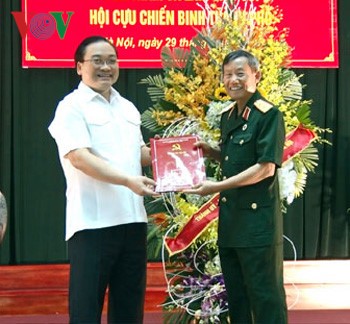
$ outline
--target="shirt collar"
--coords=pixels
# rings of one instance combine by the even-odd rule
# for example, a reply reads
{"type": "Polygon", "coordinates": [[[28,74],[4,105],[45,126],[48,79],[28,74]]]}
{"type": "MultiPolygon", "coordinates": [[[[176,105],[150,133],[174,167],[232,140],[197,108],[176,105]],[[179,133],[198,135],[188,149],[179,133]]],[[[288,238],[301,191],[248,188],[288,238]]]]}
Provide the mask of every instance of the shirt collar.
{"type": "MultiPolygon", "coordinates": [[[[79,91],[85,92],[84,93],[84,98],[86,101],[90,101],[94,99],[95,98],[102,98],[102,95],[92,89],[88,86],[82,81],[81,80],[78,86],[79,91]]],[[[115,89],[112,87],[111,88],[111,93],[110,102],[116,98],[120,96],[119,92],[115,89]]]]}

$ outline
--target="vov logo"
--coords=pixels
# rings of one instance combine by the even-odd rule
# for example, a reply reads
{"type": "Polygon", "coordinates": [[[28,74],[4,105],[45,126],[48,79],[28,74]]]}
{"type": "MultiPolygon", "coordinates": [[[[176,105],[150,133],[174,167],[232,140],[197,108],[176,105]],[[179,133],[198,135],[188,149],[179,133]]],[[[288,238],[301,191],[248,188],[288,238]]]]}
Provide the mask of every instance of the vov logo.
{"type": "Polygon", "coordinates": [[[27,24],[26,21],[25,12],[11,12],[15,20],[18,29],[20,33],[22,38],[23,38],[29,33],[34,37],[40,40],[45,40],[53,36],[56,30],[60,39],[64,39],[70,23],[72,17],[74,13],[73,11],[61,12],[55,11],[51,11],[47,13],[37,13],[31,16],[27,24]]]}

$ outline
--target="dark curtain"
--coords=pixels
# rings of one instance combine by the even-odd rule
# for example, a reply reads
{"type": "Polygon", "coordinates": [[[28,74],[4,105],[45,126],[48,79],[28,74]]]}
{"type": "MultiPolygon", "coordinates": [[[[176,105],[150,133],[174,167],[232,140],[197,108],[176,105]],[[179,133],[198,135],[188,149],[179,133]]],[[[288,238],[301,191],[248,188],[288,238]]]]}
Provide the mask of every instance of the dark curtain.
{"type": "MultiPolygon", "coordinates": [[[[79,80],[74,69],[21,69],[21,46],[20,35],[10,11],[20,11],[20,0],[1,1],[0,18],[0,174],[0,188],[7,200],[9,221],[5,239],[0,248],[0,264],[53,263],[67,261],[66,246],[64,239],[64,180],[57,156],[56,147],[47,130],[58,101],[76,86],[79,80]]],[[[307,187],[303,196],[295,200],[285,216],[285,259],[293,259],[295,247],[298,259],[348,258],[350,254],[349,241],[350,196],[348,191],[350,187],[350,128],[350,92],[348,79],[350,75],[350,20],[346,17],[350,10],[350,2],[346,0],[338,0],[338,6],[340,69],[295,69],[296,73],[303,75],[302,83],[306,85],[304,93],[305,99],[312,99],[312,118],[319,126],[333,130],[323,135],[332,145],[318,145],[320,159],[315,173],[309,175],[307,187]]],[[[144,77],[161,73],[161,70],[138,69],[122,70],[116,87],[122,94],[134,102],[141,112],[150,106],[150,100],[146,92],[146,87],[137,83],[144,77]]],[[[144,134],[146,139],[151,135],[144,129],[144,134]]]]}

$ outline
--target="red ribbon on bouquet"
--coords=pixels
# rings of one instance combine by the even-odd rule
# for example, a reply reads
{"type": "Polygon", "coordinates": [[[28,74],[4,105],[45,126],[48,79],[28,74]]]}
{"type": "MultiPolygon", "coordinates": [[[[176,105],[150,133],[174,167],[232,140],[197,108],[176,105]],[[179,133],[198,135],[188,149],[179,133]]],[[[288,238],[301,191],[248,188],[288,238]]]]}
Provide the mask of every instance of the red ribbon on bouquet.
{"type": "Polygon", "coordinates": [[[174,238],[166,237],[165,240],[165,245],[170,255],[178,253],[186,249],[211,223],[213,221],[218,217],[218,209],[219,194],[215,194],[209,201],[202,205],[198,211],[193,214],[183,228],[178,233],[174,238]]]}
{"type": "Polygon", "coordinates": [[[283,156],[283,163],[289,160],[302,151],[316,138],[316,134],[311,130],[306,128],[300,123],[294,130],[287,134],[285,141],[283,156]]]}

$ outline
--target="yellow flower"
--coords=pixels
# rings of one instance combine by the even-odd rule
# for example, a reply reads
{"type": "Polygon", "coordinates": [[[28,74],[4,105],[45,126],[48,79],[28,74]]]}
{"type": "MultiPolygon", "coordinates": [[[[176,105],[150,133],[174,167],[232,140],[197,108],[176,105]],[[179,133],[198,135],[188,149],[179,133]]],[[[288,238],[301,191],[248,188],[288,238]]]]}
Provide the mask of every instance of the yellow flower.
{"type": "Polygon", "coordinates": [[[215,90],[214,97],[216,100],[223,101],[230,100],[230,96],[228,96],[228,95],[225,88],[221,83],[220,86],[215,90]]]}
{"type": "Polygon", "coordinates": [[[179,112],[170,111],[166,111],[154,110],[152,113],[153,120],[154,119],[157,123],[158,125],[162,126],[166,126],[170,125],[173,121],[182,117],[184,116],[179,112]]]}

